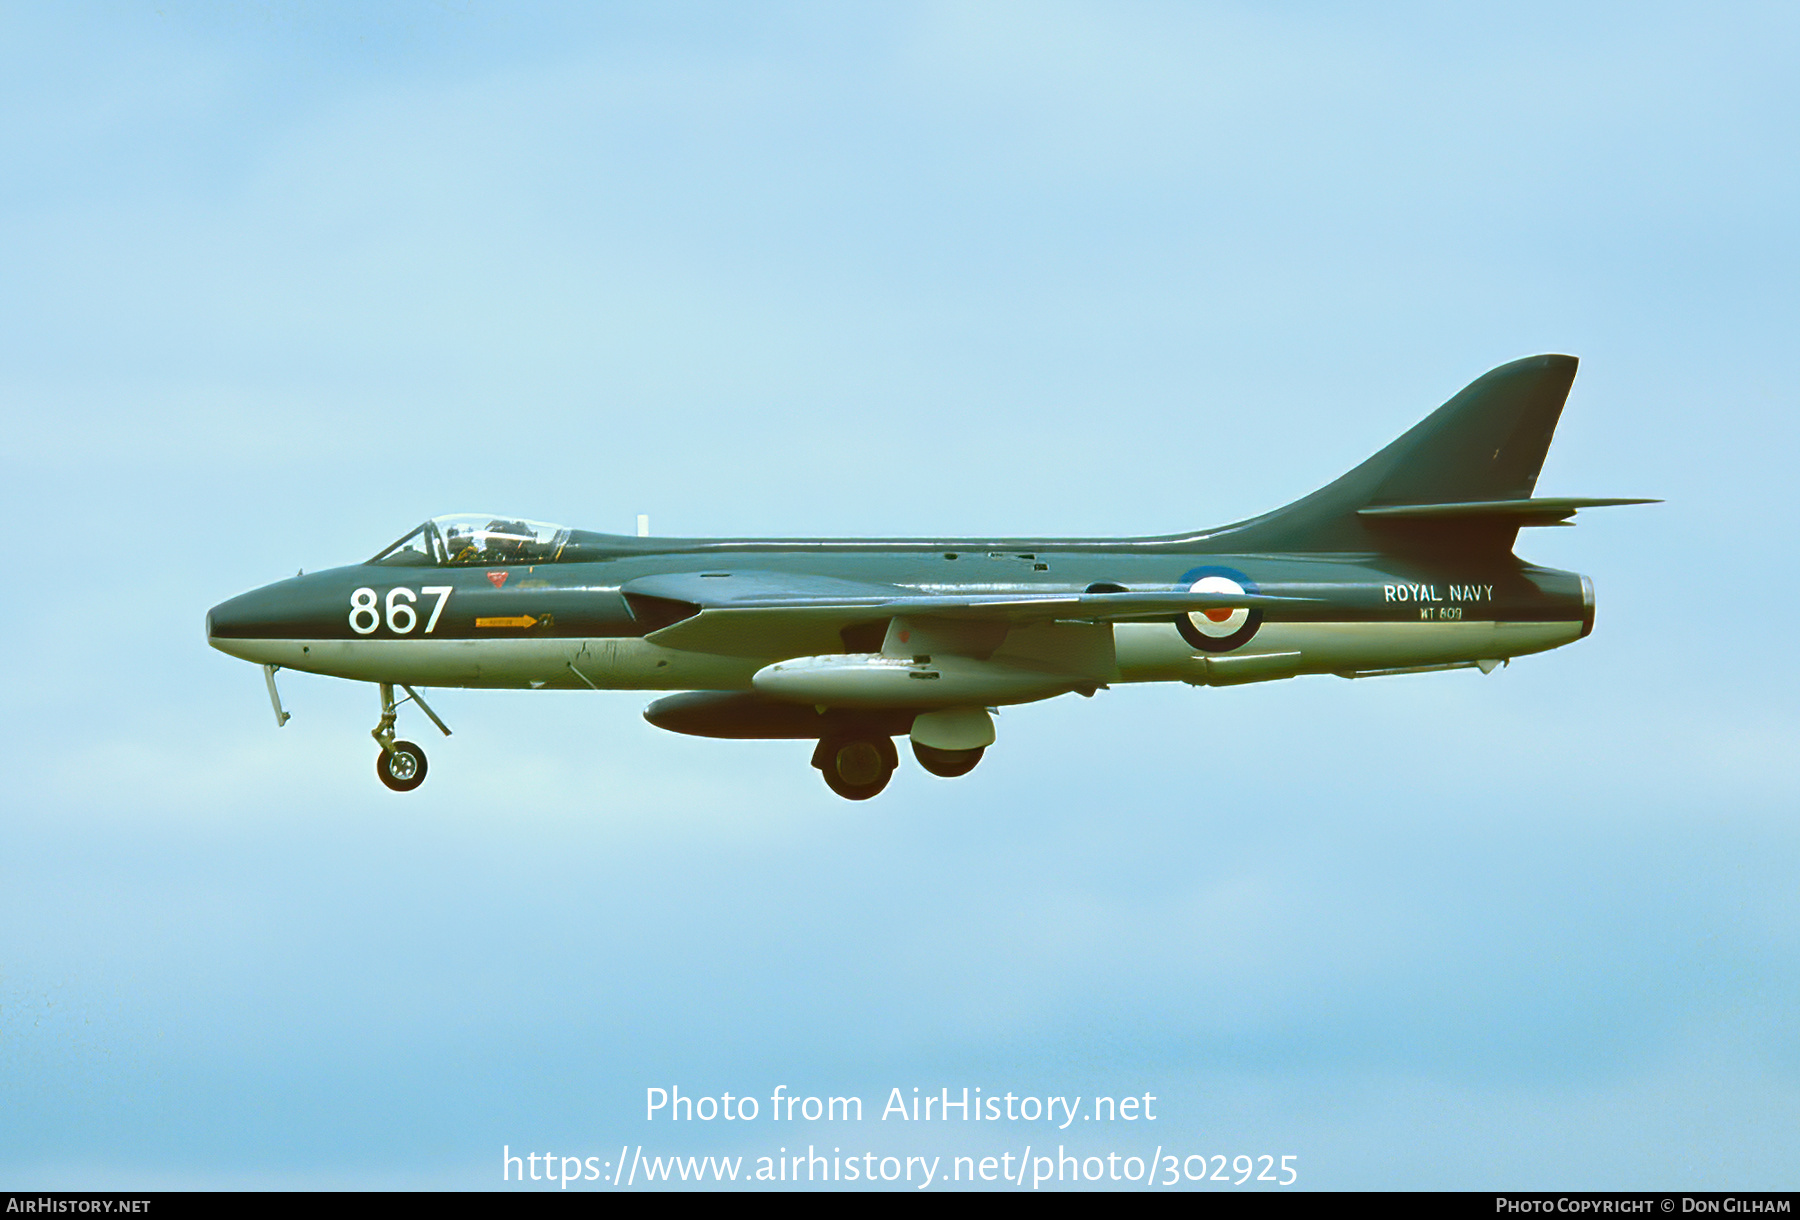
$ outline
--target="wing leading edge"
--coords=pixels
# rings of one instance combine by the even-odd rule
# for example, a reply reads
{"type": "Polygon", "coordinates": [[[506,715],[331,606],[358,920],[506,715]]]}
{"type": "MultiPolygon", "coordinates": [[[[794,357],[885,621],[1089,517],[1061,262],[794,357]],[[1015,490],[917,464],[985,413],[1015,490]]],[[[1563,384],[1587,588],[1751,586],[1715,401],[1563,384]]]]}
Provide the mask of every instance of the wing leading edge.
{"type": "Polygon", "coordinates": [[[646,635],[652,643],[688,650],[746,656],[797,655],[841,650],[843,629],[901,616],[1022,626],[1055,621],[1104,622],[1172,618],[1186,613],[1244,608],[1278,611],[1311,603],[1317,599],[1242,593],[1198,593],[1185,590],[1084,593],[923,594],[900,585],[881,585],[766,572],[661,574],[628,581],[620,590],[635,612],[642,605],[646,621],[666,623],[646,635]]]}

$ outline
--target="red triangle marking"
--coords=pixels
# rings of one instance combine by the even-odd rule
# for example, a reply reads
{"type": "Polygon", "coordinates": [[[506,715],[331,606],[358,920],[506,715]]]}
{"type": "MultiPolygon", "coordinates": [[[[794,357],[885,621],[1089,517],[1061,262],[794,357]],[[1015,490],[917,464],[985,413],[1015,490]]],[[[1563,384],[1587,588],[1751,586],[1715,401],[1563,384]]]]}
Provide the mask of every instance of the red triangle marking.
{"type": "Polygon", "coordinates": [[[487,577],[494,585],[497,589],[503,586],[509,574],[507,570],[499,570],[486,572],[487,577]]]}

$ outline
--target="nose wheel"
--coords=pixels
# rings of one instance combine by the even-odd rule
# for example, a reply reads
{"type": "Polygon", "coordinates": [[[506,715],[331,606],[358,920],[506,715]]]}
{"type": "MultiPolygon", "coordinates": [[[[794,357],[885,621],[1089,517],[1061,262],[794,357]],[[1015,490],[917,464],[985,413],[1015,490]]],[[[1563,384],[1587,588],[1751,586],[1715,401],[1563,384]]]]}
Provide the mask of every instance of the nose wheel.
{"type": "MultiPolygon", "coordinates": [[[[394,699],[394,684],[382,683],[379,687],[382,706],[382,716],[372,735],[381,748],[376,760],[376,773],[381,782],[391,790],[399,792],[411,791],[421,785],[426,777],[428,766],[424,751],[416,743],[395,738],[395,727],[399,703],[394,699]]],[[[401,685],[405,692],[447,737],[451,731],[411,686],[401,685]]]]}
{"type": "Polygon", "coordinates": [[[378,754],[376,761],[376,772],[382,783],[392,790],[399,792],[410,791],[422,784],[427,774],[427,759],[422,749],[413,743],[397,739],[391,749],[378,754]]]}

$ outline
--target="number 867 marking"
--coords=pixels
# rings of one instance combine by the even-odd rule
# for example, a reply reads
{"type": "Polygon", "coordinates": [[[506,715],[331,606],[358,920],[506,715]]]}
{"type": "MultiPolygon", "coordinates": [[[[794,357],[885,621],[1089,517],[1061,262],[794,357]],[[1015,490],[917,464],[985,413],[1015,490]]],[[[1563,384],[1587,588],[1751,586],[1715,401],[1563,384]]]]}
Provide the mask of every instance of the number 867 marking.
{"type": "MultiPolygon", "coordinates": [[[[397,634],[409,634],[417,626],[418,617],[413,607],[417,597],[411,589],[397,586],[387,592],[385,600],[386,620],[389,630],[397,634]]],[[[352,630],[361,635],[372,634],[381,624],[382,618],[377,606],[377,594],[371,587],[363,587],[353,591],[348,621],[352,630]]],[[[425,625],[424,633],[432,633],[452,591],[452,586],[422,587],[423,594],[436,595],[437,600],[425,625]]]]}

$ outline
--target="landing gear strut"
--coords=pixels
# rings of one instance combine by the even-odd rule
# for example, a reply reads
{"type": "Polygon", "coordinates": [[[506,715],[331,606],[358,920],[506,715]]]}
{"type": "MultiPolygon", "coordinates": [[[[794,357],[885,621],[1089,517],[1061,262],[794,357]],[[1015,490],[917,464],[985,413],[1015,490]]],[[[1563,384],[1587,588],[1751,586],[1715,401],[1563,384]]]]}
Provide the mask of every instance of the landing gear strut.
{"type": "Polygon", "coordinates": [[[821,771],[828,787],[836,794],[850,800],[866,800],[878,794],[886,787],[898,764],[898,755],[892,740],[886,737],[821,738],[811,764],[821,771]]]}
{"type": "MultiPolygon", "coordinates": [[[[381,782],[392,790],[400,792],[411,791],[423,783],[427,773],[427,761],[424,751],[416,744],[395,738],[395,727],[399,705],[394,699],[394,684],[380,683],[379,688],[383,714],[372,735],[381,747],[376,760],[376,772],[381,782]]],[[[408,699],[416,703],[446,737],[452,734],[447,726],[411,687],[401,684],[408,699]]]]}

